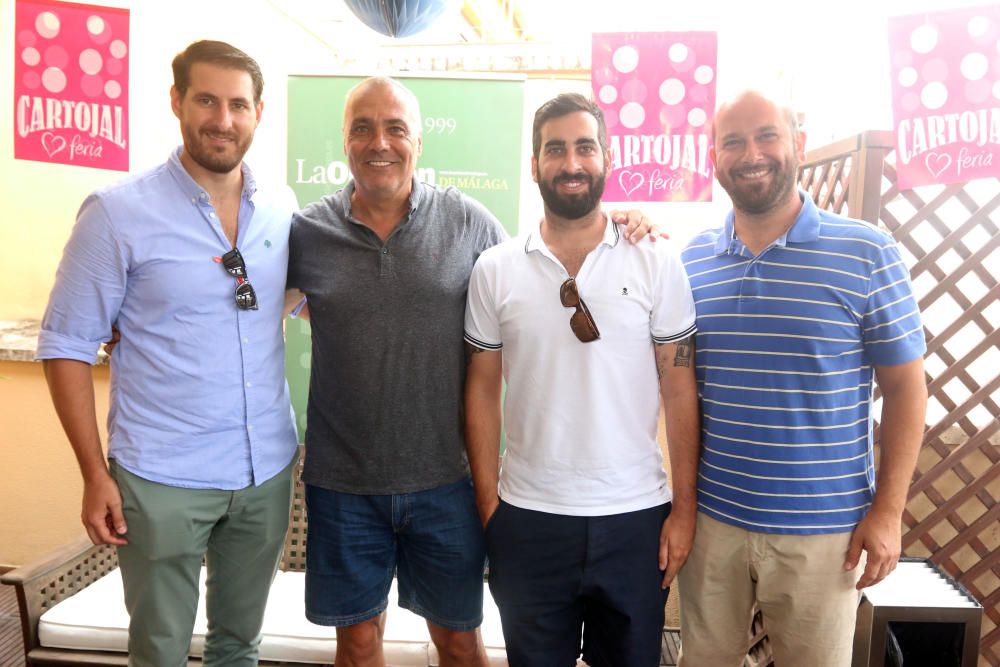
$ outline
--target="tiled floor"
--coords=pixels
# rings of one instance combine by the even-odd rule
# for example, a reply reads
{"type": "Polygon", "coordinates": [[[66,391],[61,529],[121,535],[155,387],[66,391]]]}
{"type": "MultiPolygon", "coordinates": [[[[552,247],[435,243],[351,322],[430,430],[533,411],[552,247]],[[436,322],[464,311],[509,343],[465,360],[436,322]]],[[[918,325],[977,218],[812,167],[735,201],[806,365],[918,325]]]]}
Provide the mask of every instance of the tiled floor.
{"type": "MultiPolygon", "coordinates": [[[[10,586],[0,585],[0,667],[24,667],[22,640],[16,600],[14,589],[10,586]]],[[[663,635],[663,652],[661,660],[661,667],[673,667],[676,663],[677,649],[679,645],[679,635],[676,630],[665,629],[663,635]]]]}

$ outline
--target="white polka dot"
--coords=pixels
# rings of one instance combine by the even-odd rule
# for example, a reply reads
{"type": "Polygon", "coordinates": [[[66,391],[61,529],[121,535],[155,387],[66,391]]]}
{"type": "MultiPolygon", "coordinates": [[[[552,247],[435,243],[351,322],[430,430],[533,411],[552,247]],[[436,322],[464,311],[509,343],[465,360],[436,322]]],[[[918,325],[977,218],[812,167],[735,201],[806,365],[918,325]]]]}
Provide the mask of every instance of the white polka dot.
{"type": "Polygon", "coordinates": [[[697,67],[693,75],[696,82],[703,85],[707,84],[712,81],[714,75],[714,71],[712,67],[706,65],[702,65],[697,67]]]}
{"type": "Polygon", "coordinates": [[[86,25],[88,32],[93,35],[99,35],[103,33],[105,29],[105,23],[104,19],[95,15],[93,15],[87,18],[86,25]]]}
{"type": "Polygon", "coordinates": [[[49,67],[42,73],[42,85],[50,92],[55,93],[59,93],[65,88],[67,81],[65,74],[61,69],[54,67],[49,67]]]}
{"type": "Polygon", "coordinates": [[[679,43],[675,43],[668,49],[668,56],[671,61],[675,63],[679,63],[684,61],[688,58],[689,50],[685,44],[679,43]]]}
{"type": "Polygon", "coordinates": [[[935,26],[925,24],[917,28],[911,33],[910,42],[911,47],[915,52],[926,54],[933,50],[936,46],[938,42],[938,32],[935,26]]]}
{"type": "Polygon", "coordinates": [[[615,69],[622,73],[629,73],[635,70],[638,65],[639,59],[639,54],[636,48],[629,46],[624,46],[617,49],[612,56],[612,63],[615,69]]]}
{"type": "Polygon", "coordinates": [[[988,59],[984,54],[977,52],[973,52],[966,55],[962,60],[960,66],[960,70],[963,76],[969,81],[982,79],[987,73],[989,68],[989,63],[988,59]]]}
{"type": "Polygon", "coordinates": [[[80,53],[79,60],[79,66],[84,73],[92,75],[99,73],[103,65],[103,60],[101,55],[96,49],[85,49],[80,53]]]}
{"type": "Polygon", "coordinates": [[[598,96],[601,101],[605,104],[611,104],[616,101],[618,93],[616,88],[611,85],[605,85],[600,88],[598,96]]]}
{"type": "Polygon", "coordinates": [[[911,87],[917,82],[918,76],[916,70],[912,67],[903,67],[898,74],[898,80],[900,85],[904,87],[911,87]]]}
{"type": "Polygon", "coordinates": [[[124,58],[127,52],[127,46],[123,40],[115,40],[110,43],[109,50],[113,57],[119,59],[124,58]]]}
{"type": "Polygon", "coordinates": [[[623,126],[631,129],[635,129],[641,126],[645,120],[645,112],[643,106],[633,102],[623,105],[620,111],[620,119],[623,126]]]}
{"type": "Polygon", "coordinates": [[[968,33],[972,38],[984,36],[989,29],[989,19],[984,16],[975,16],[968,21],[967,28],[968,33]]]}
{"type": "Polygon", "coordinates": [[[42,12],[36,19],[35,26],[36,32],[43,37],[50,39],[58,35],[60,28],[60,20],[53,12],[42,12]]]}
{"type": "Polygon", "coordinates": [[[662,101],[666,104],[671,105],[679,103],[684,97],[686,89],[684,85],[680,80],[672,78],[664,81],[659,88],[659,94],[662,101]]]}
{"type": "Polygon", "coordinates": [[[948,91],[946,86],[939,82],[931,82],[924,86],[921,92],[920,97],[921,101],[926,108],[935,110],[941,107],[947,102],[948,96],[948,91]]]}
{"type": "Polygon", "coordinates": [[[38,50],[32,47],[24,49],[21,54],[21,58],[24,63],[29,66],[35,66],[41,61],[41,55],[38,50]]]}
{"type": "Polygon", "coordinates": [[[694,108],[689,111],[687,118],[690,125],[694,127],[699,127],[703,126],[707,119],[706,112],[700,108],[694,108]]]}
{"type": "Polygon", "coordinates": [[[119,83],[115,81],[109,81],[104,85],[104,90],[107,97],[111,99],[117,99],[121,94],[121,87],[119,83]]]}

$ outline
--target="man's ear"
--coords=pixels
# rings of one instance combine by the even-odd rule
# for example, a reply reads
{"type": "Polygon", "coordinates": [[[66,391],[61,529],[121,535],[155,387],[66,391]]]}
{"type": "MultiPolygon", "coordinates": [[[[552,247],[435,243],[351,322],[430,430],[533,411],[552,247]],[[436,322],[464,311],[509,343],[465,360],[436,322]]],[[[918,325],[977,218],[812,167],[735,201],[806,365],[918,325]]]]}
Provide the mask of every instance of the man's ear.
{"type": "Polygon", "coordinates": [[[538,178],[538,162],[537,158],[533,156],[531,160],[531,173],[533,181],[537,183],[539,179],[538,178]]]}
{"type": "Polygon", "coordinates": [[[260,124],[261,118],[264,106],[263,100],[260,100],[255,106],[256,117],[255,128],[260,124]]]}
{"type": "Polygon", "coordinates": [[[796,144],[796,148],[797,156],[800,161],[804,161],[805,157],[805,148],[806,144],[807,136],[805,132],[800,130],[797,134],[795,142],[796,144]]]}
{"type": "Polygon", "coordinates": [[[173,84],[170,89],[171,105],[172,110],[175,116],[179,118],[180,114],[180,107],[183,96],[179,92],[173,84]]]}

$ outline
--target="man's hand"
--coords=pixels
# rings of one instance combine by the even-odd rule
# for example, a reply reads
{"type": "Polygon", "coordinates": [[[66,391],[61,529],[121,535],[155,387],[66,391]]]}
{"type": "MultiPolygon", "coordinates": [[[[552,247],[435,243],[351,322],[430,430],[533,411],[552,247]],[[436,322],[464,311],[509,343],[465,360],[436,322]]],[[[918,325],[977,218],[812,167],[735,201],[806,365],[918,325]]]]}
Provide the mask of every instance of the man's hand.
{"type": "Polygon", "coordinates": [[[127,525],[122,512],[122,502],[118,487],[111,475],[105,472],[94,480],[85,482],[81,519],[91,541],[95,544],[103,544],[124,545],[128,543],[122,536],[127,532],[127,525]]]}
{"type": "Polygon", "coordinates": [[[852,570],[858,565],[862,549],[867,553],[867,564],[856,586],[858,590],[876,584],[890,574],[896,567],[901,551],[901,518],[889,512],[880,512],[873,507],[859,523],[852,534],[844,565],[844,571],[852,570]]]}
{"type": "Polygon", "coordinates": [[[659,558],[659,568],[665,571],[661,587],[666,588],[670,585],[687,558],[692,547],[695,532],[696,514],[689,515],[672,511],[661,527],[659,558]]]}
{"type": "Polygon", "coordinates": [[[112,334],[110,339],[104,343],[104,352],[110,357],[114,349],[120,341],[121,335],[119,330],[116,325],[112,325],[112,334]]]}
{"type": "Polygon", "coordinates": [[[485,529],[487,525],[499,506],[499,497],[497,494],[493,494],[489,499],[477,499],[476,503],[483,528],[485,529]]]}
{"type": "Polygon", "coordinates": [[[613,222],[625,226],[624,237],[632,243],[637,243],[644,238],[648,238],[649,241],[654,242],[660,237],[669,238],[668,234],[661,232],[658,226],[654,224],[638,210],[633,209],[626,211],[616,210],[611,211],[610,216],[613,222]]]}

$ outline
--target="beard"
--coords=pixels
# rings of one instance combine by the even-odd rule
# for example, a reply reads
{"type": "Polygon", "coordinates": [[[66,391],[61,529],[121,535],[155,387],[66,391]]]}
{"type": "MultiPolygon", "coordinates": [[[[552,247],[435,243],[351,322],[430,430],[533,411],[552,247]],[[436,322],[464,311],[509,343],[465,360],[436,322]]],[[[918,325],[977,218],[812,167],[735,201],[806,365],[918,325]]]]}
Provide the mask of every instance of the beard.
{"type": "Polygon", "coordinates": [[[546,182],[540,178],[538,182],[539,190],[544,203],[548,210],[558,216],[568,220],[574,220],[579,219],[592,212],[598,207],[605,188],[605,181],[606,173],[602,172],[596,179],[586,172],[579,172],[575,174],[562,173],[553,178],[551,182],[546,182]],[[585,191],[575,194],[565,195],[558,192],[555,187],[562,181],[578,180],[586,182],[588,186],[585,191]]]}
{"type": "Polygon", "coordinates": [[[207,170],[221,174],[230,172],[239,166],[252,141],[253,133],[249,134],[241,141],[238,133],[232,131],[226,132],[215,132],[211,127],[204,127],[198,128],[185,127],[183,131],[184,145],[186,151],[196,163],[207,170]],[[231,151],[229,145],[221,147],[209,146],[207,136],[212,134],[223,136],[233,141],[231,151]]]}
{"type": "Polygon", "coordinates": [[[746,167],[734,167],[724,174],[718,174],[720,183],[729,195],[735,208],[745,213],[753,215],[761,215],[769,212],[786,201],[791,193],[795,191],[799,164],[794,155],[785,161],[780,162],[772,158],[765,158],[764,163],[746,167]],[[766,167],[771,173],[770,183],[758,183],[742,184],[738,176],[742,173],[755,171],[766,167]]]}

